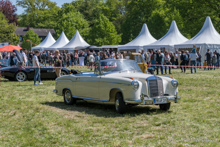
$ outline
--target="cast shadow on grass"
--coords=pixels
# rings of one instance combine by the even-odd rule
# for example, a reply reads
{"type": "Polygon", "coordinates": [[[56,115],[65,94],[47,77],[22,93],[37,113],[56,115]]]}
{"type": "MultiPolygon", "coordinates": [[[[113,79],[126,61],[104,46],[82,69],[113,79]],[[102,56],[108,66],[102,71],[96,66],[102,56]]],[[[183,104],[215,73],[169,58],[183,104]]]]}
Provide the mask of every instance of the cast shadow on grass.
{"type": "Polygon", "coordinates": [[[150,106],[129,106],[128,105],[126,114],[118,114],[115,110],[115,109],[114,105],[98,104],[93,103],[89,103],[82,101],[81,102],[77,102],[77,104],[73,105],[67,105],[63,103],[65,102],[46,102],[41,104],[46,105],[60,109],[66,110],[69,111],[73,111],[82,112],[88,114],[96,115],[98,117],[123,117],[126,115],[133,117],[144,114],[151,115],[155,115],[163,113],[172,113],[172,111],[165,112],[160,110],[158,105],[158,108],[154,108],[150,106]]]}

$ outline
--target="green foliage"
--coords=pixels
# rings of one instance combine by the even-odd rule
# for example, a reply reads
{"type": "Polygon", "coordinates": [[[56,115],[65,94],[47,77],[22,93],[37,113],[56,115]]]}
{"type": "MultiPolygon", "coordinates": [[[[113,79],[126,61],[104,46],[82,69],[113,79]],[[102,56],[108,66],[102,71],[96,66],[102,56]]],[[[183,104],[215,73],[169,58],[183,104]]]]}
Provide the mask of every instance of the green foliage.
{"type": "Polygon", "coordinates": [[[85,20],[83,15],[78,12],[75,12],[71,11],[67,13],[64,13],[60,18],[56,25],[56,29],[55,27],[56,33],[56,35],[58,38],[62,31],[64,31],[68,39],[71,39],[77,30],[79,30],[80,34],[84,37],[86,38],[88,36],[89,30],[89,25],[87,21],[85,20]]]}
{"type": "Polygon", "coordinates": [[[85,18],[89,23],[90,26],[93,26],[95,22],[95,20],[99,17],[100,13],[102,13],[99,7],[103,6],[104,5],[102,1],[100,0],[75,0],[77,1],[73,1],[72,4],[75,8],[77,12],[78,10],[85,18]]]}
{"type": "MultiPolygon", "coordinates": [[[[153,12],[157,10],[158,11],[160,12],[162,5],[163,7],[164,1],[160,0],[147,0],[149,1],[138,0],[134,1],[134,0],[128,4],[126,9],[127,11],[126,18],[123,24],[122,25],[122,34],[123,32],[122,39],[122,44],[124,44],[130,41],[136,37],[139,34],[143,24],[147,22],[152,16],[153,12]]],[[[154,21],[158,21],[159,24],[161,20],[156,20],[154,21]]],[[[159,38],[163,36],[157,37],[153,36],[156,38],[159,38]]],[[[149,27],[150,33],[152,28],[150,28],[149,27]]],[[[159,16],[155,17],[158,18],[158,17],[159,16]]],[[[157,14],[156,12],[155,14],[157,14]]],[[[156,27],[155,25],[154,27],[156,27]]]]}
{"type": "Polygon", "coordinates": [[[33,42],[32,47],[36,45],[33,45],[36,44],[40,44],[41,40],[41,38],[39,38],[37,34],[32,30],[30,30],[26,33],[27,34],[23,36],[23,41],[21,47],[22,45],[22,49],[23,48],[30,50],[31,48],[31,42],[33,42]]]}
{"type": "Polygon", "coordinates": [[[55,25],[56,27],[56,23],[58,19],[58,12],[60,9],[60,7],[57,7],[55,3],[48,0],[21,0],[17,2],[18,6],[20,6],[24,8],[26,13],[20,15],[19,18],[19,26],[21,26],[25,27],[29,24],[30,27],[39,28],[54,28],[55,25]]]}
{"type": "Polygon", "coordinates": [[[65,3],[61,8],[57,7],[55,3],[48,0],[18,0],[17,4],[25,9],[25,13],[19,16],[19,26],[25,26],[29,23],[30,27],[41,28],[54,28],[58,38],[61,31],[65,31],[65,32],[70,40],[77,28],[85,39],[90,39],[89,42],[92,44],[103,41],[97,38],[97,42],[90,42],[90,41],[94,40],[94,34],[88,33],[91,29],[95,30],[94,26],[102,15],[108,18],[109,22],[114,25],[117,35],[122,35],[120,44],[124,44],[134,39],[139,33],[143,24],[147,23],[150,33],[158,40],[166,34],[172,21],[175,20],[181,33],[188,38],[195,36],[201,29],[206,17],[210,16],[217,31],[220,32],[220,16],[219,18],[220,11],[219,7],[220,1],[216,0],[178,0],[180,1],[172,0],[75,0],[70,3],[65,3]]]}
{"type": "Polygon", "coordinates": [[[91,37],[89,41],[91,45],[92,44],[99,46],[104,45],[116,45],[120,43],[121,41],[121,36],[117,34],[116,29],[115,31],[115,26],[111,23],[107,17],[102,14],[101,14],[98,19],[95,23],[91,30],[90,35],[91,37]]]}
{"type": "Polygon", "coordinates": [[[18,37],[14,32],[15,32],[16,26],[13,24],[8,24],[8,20],[4,17],[6,16],[1,12],[0,13],[0,42],[9,42],[10,44],[17,45],[19,42],[20,41],[18,37]]]}

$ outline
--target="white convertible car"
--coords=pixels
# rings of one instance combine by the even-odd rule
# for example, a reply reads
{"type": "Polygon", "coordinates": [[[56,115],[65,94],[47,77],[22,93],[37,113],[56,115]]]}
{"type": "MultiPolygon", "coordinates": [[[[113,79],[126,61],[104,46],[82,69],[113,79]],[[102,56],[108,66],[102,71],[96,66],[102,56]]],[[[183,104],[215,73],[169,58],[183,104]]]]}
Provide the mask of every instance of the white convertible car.
{"type": "Polygon", "coordinates": [[[135,61],[131,60],[126,60],[122,59],[118,60],[112,59],[107,60],[103,60],[96,64],[94,72],[76,73],[77,74],[67,75],[63,76],[56,79],[56,83],[54,91],[57,95],[63,96],[65,104],[70,105],[75,104],[77,100],[84,100],[89,102],[113,104],[115,105],[115,108],[118,113],[125,113],[126,111],[127,105],[136,105],[140,104],[147,105],[159,105],[160,109],[165,111],[169,110],[171,102],[177,103],[180,98],[178,95],[178,81],[170,77],[162,77],[143,73],[135,61]]]}

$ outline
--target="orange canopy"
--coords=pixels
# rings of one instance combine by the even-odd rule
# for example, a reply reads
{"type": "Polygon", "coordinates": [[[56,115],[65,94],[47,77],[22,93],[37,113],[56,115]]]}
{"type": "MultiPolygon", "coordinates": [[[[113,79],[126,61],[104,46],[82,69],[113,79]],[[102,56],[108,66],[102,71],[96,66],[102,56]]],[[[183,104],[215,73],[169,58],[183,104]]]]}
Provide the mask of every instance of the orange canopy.
{"type": "Polygon", "coordinates": [[[0,48],[0,52],[3,51],[10,51],[23,49],[19,46],[9,45],[5,46],[4,46],[0,48]]]}

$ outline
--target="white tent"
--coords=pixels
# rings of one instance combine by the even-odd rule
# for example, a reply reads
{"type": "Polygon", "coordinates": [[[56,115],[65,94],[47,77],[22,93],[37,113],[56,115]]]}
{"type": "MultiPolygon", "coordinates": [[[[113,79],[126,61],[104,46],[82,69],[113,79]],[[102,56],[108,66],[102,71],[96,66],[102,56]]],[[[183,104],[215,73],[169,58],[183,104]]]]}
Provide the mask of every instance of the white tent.
{"type": "Polygon", "coordinates": [[[143,50],[143,46],[146,45],[150,44],[156,41],[156,40],[150,33],[146,24],[144,24],[140,33],[135,39],[128,43],[124,45],[118,47],[118,50],[136,50],[137,53],[139,50],[143,50]]]}
{"type": "Polygon", "coordinates": [[[64,46],[59,48],[59,50],[72,50],[72,51],[74,50],[86,48],[89,46],[90,46],[81,36],[78,31],[78,29],[75,34],[71,40],[70,39],[69,43],[64,46]]]}
{"type": "Polygon", "coordinates": [[[200,48],[200,53],[202,56],[202,61],[204,61],[205,54],[208,48],[212,52],[214,52],[214,50],[220,50],[220,36],[218,32],[215,29],[209,16],[208,16],[205,21],[204,25],[203,26],[199,33],[191,39],[181,44],[178,44],[174,46],[175,48],[180,49],[192,48],[194,44],[198,47],[196,48],[200,48]]]}
{"type": "Polygon", "coordinates": [[[56,42],[54,38],[53,37],[50,32],[49,32],[47,36],[40,44],[36,46],[31,48],[33,50],[43,50],[48,47],[55,43],[56,42]]]}
{"type": "Polygon", "coordinates": [[[175,44],[179,44],[184,42],[188,40],[188,39],[181,34],[177,26],[175,21],[172,21],[171,25],[168,32],[163,37],[157,41],[151,44],[144,46],[144,48],[145,50],[150,49],[157,49],[164,48],[169,51],[173,51],[174,53],[175,49],[174,51],[174,46],[175,44]]]}
{"type": "Polygon", "coordinates": [[[44,49],[46,50],[54,50],[54,51],[61,47],[65,46],[69,41],[64,32],[62,31],[61,35],[60,36],[54,44],[47,48],[44,49]]]}

